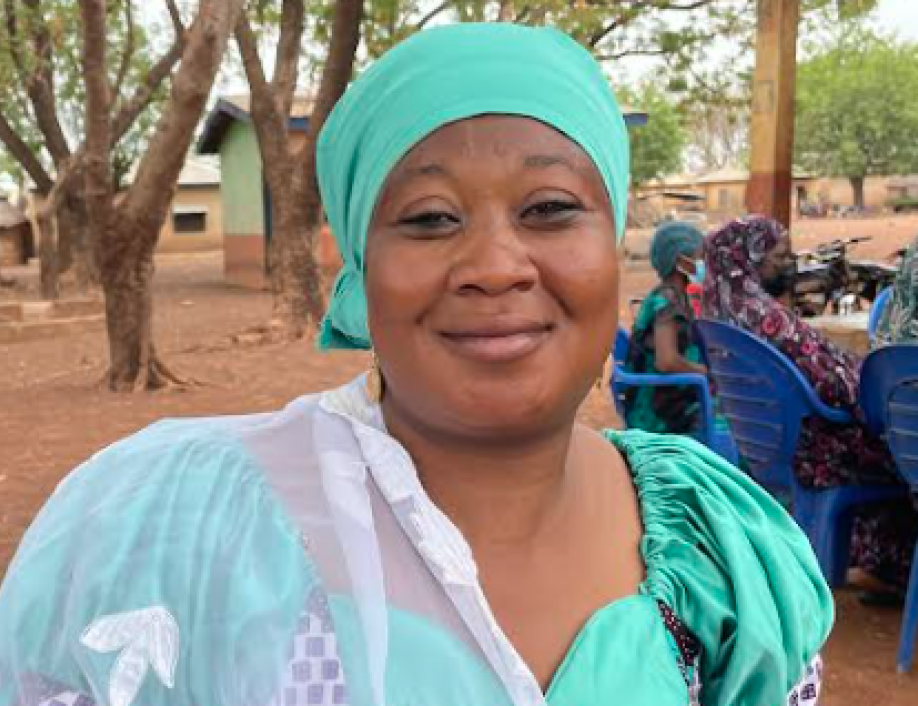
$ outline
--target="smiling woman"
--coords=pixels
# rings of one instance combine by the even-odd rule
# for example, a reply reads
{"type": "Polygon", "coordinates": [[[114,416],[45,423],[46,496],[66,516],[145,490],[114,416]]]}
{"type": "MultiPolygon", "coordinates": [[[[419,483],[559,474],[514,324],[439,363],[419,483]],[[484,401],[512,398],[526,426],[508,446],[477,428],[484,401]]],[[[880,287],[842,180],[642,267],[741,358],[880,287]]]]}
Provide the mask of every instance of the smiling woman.
{"type": "Polygon", "coordinates": [[[815,703],[819,688],[818,654],[833,620],[831,599],[805,538],[784,511],[741,473],[689,439],[632,432],[594,432],[576,423],[576,411],[601,370],[617,328],[618,242],[623,234],[628,178],[627,135],[615,97],[588,52],[559,32],[502,25],[463,25],[427,31],[398,46],[354,83],[328,120],[317,153],[322,198],[345,262],[319,341],[326,348],[374,348],[374,368],[347,386],[299,399],[280,412],[222,419],[166,421],[100,453],[62,484],[30,529],[0,591],[0,706],[64,703],[130,705],[348,704],[352,706],[603,706],[618,701],[633,706],[777,706],[815,703]]]}

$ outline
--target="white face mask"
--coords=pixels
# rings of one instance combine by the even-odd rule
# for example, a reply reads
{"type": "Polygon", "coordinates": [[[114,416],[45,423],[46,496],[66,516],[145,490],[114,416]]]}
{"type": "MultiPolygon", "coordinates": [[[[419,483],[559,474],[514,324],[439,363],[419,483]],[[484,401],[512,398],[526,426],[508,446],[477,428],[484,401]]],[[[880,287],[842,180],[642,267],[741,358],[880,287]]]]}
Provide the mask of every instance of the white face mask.
{"type": "Polygon", "coordinates": [[[688,270],[688,268],[683,267],[679,267],[679,271],[687,277],[691,283],[699,285],[703,283],[705,276],[705,263],[703,259],[697,259],[692,261],[694,271],[688,270]]]}

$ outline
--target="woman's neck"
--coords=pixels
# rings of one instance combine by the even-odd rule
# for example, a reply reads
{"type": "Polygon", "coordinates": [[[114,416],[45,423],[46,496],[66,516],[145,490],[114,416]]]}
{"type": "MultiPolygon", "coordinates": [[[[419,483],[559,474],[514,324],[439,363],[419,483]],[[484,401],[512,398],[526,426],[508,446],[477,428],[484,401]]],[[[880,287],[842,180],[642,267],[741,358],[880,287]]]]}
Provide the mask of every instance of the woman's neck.
{"type": "Polygon", "coordinates": [[[671,287],[682,293],[686,292],[688,284],[688,278],[683,274],[677,270],[676,270],[661,280],[663,285],[671,287]]]}
{"type": "Polygon", "coordinates": [[[453,520],[473,547],[530,543],[551,529],[565,517],[579,483],[575,436],[574,420],[555,431],[510,443],[492,444],[440,434],[412,423],[391,406],[383,404],[388,431],[410,452],[423,486],[436,505],[453,520]]]}

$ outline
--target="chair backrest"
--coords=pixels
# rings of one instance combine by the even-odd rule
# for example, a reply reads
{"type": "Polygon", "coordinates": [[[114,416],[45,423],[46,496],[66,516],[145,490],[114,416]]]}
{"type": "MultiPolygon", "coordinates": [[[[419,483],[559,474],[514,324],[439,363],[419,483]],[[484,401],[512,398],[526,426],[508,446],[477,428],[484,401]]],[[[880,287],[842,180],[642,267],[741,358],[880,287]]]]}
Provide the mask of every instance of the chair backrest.
{"type": "Polygon", "coordinates": [[[630,341],[630,335],[625,329],[620,327],[617,332],[614,346],[613,357],[614,363],[623,363],[626,358],[630,341]]]}
{"type": "Polygon", "coordinates": [[[885,434],[899,470],[909,484],[918,489],[918,344],[900,344],[881,348],[868,355],[861,369],[860,402],[868,425],[873,432],[885,434]]]}
{"type": "Polygon", "coordinates": [[[893,287],[887,287],[878,294],[873,302],[869,313],[868,324],[868,332],[870,340],[873,341],[885,308],[893,291],[893,287]]]}
{"type": "Polygon", "coordinates": [[[701,320],[695,323],[703,343],[707,362],[721,411],[727,419],[740,454],[748,466],[751,474],[766,487],[787,489],[793,486],[792,464],[803,419],[814,413],[817,399],[811,387],[794,364],[779,351],[760,339],[734,326],[720,322],[701,320]]]}

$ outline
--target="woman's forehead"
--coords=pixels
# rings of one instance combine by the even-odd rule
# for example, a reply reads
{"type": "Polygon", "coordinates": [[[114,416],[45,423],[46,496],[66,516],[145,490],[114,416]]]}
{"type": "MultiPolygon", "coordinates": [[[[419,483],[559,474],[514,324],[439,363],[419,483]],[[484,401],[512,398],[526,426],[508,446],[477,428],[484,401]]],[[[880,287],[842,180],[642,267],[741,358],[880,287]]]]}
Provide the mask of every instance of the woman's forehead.
{"type": "Polygon", "coordinates": [[[521,161],[523,166],[535,168],[554,166],[568,166],[572,168],[597,170],[592,160],[577,143],[553,127],[531,118],[507,115],[484,115],[453,122],[441,127],[423,139],[406,154],[393,171],[425,169],[434,170],[438,164],[466,159],[515,158],[521,161]]]}

